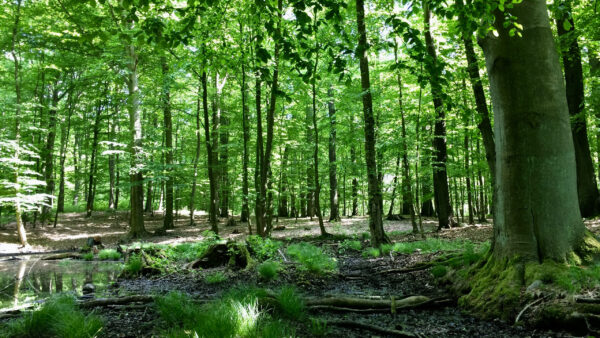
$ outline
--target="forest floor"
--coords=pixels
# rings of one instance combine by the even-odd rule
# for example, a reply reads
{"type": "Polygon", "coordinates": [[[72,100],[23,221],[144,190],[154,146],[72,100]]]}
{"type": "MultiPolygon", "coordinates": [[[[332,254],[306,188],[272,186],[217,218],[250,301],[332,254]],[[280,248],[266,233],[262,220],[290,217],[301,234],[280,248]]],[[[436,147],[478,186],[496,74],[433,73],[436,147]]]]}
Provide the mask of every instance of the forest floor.
{"type": "MultiPolygon", "coordinates": [[[[363,233],[368,232],[367,217],[345,218],[339,223],[326,223],[327,231],[338,236],[324,239],[319,237],[317,219],[281,219],[275,226],[284,226],[285,230],[273,231],[273,237],[286,243],[309,242],[321,248],[337,260],[337,272],[324,275],[311,275],[292,264],[286,265],[277,279],[269,281],[260,278],[255,269],[236,270],[223,267],[200,270],[188,270],[130,278],[119,278],[104,296],[111,296],[163,294],[176,290],[197,298],[216,299],[232,288],[253,286],[273,290],[292,284],[303,296],[320,297],[340,295],[389,299],[390,295],[398,299],[414,295],[423,295],[437,300],[451,297],[445,288],[437,285],[430,269],[408,272],[392,272],[388,270],[411,267],[417,264],[430,261],[440,256],[440,252],[422,252],[418,249],[410,254],[400,253],[371,257],[359,251],[343,250],[340,238],[360,238],[363,233]],[[221,283],[207,283],[205,276],[216,272],[222,273],[227,279],[221,283]]],[[[499,320],[482,320],[461,312],[453,300],[440,306],[401,310],[396,313],[360,313],[311,310],[310,315],[326,320],[345,320],[405,331],[420,336],[473,337],[562,337],[570,334],[512,325],[499,320]]],[[[100,236],[104,245],[109,248],[126,242],[126,213],[98,213],[86,219],[82,213],[62,214],[56,228],[48,227],[27,228],[32,250],[50,251],[59,249],[80,248],[88,237],[100,236]]],[[[149,306],[100,307],[95,312],[105,318],[105,327],[100,334],[105,337],[131,337],[162,336],[166,329],[154,307],[149,306]]],[[[435,219],[425,219],[424,226],[427,237],[483,243],[491,238],[492,230],[489,223],[462,227],[435,232],[436,224],[435,219]]],[[[180,214],[174,230],[169,230],[166,236],[148,236],[144,241],[165,244],[196,242],[204,238],[202,233],[208,229],[205,217],[201,215],[197,221],[200,226],[188,227],[188,217],[180,214]]],[[[411,233],[410,221],[385,221],[385,229],[393,242],[411,242],[421,239],[411,233]]],[[[385,334],[354,328],[331,326],[327,331],[327,337],[385,337],[385,334]]],[[[0,253],[18,252],[13,227],[7,224],[0,232],[0,253]]],[[[247,235],[247,223],[231,227],[221,226],[221,237],[228,239],[241,239],[247,235]]],[[[295,329],[296,337],[312,337],[310,323],[297,321],[295,329]]],[[[146,218],[146,226],[150,233],[162,226],[162,215],[156,214],[146,218]]],[[[588,221],[587,226],[595,233],[600,232],[600,221],[588,221]]]]}

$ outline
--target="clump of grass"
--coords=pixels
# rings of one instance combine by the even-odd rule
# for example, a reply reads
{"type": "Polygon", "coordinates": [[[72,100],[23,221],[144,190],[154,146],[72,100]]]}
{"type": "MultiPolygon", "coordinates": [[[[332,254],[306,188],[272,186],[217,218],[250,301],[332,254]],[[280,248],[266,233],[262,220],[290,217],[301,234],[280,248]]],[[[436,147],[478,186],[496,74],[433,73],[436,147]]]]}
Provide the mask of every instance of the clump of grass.
{"type": "Polygon", "coordinates": [[[141,256],[137,254],[132,254],[128,259],[126,263],[123,271],[132,276],[136,276],[142,271],[143,267],[143,261],[141,256]]]}
{"type": "Polygon", "coordinates": [[[302,320],[305,316],[305,306],[304,302],[302,298],[298,293],[295,287],[291,286],[284,286],[279,292],[276,296],[277,301],[278,305],[278,309],[281,315],[289,319],[298,320],[302,320]]]}
{"type": "Polygon", "coordinates": [[[313,336],[322,337],[329,335],[329,330],[327,326],[327,322],[325,319],[315,318],[311,318],[310,321],[310,326],[309,328],[310,332],[313,336]]]}
{"type": "Polygon", "coordinates": [[[97,316],[93,314],[84,315],[76,306],[75,299],[71,296],[67,295],[63,295],[58,297],[50,299],[38,309],[32,312],[24,314],[22,318],[11,321],[0,327],[1,336],[6,337],[22,337],[24,338],[51,337],[80,338],[95,337],[101,330],[103,326],[102,320],[97,316]]]}
{"type": "Polygon", "coordinates": [[[247,338],[262,337],[266,338],[285,337],[290,337],[294,335],[294,331],[283,321],[274,319],[260,308],[256,294],[262,293],[260,289],[238,289],[231,292],[219,300],[203,305],[194,302],[187,296],[177,292],[172,292],[162,297],[158,297],[155,302],[159,314],[170,330],[165,336],[172,337],[242,337],[247,338]]]}
{"type": "Polygon", "coordinates": [[[447,274],[447,270],[448,271],[446,267],[442,265],[435,265],[431,270],[432,275],[437,278],[439,278],[443,277],[447,274]]]}
{"type": "Polygon", "coordinates": [[[450,251],[463,250],[469,245],[473,245],[473,243],[467,240],[453,240],[455,241],[441,239],[437,238],[428,238],[428,239],[419,241],[409,242],[401,242],[395,243],[392,249],[393,252],[398,253],[409,254],[419,250],[423,253],[429,253],[441,251],[450,251]]]}
{"type": "Polygon", "coordinates": [[[261,278],[268,280],[276,279],[281,268],[280,264],[278,262],[272,261],[266,261],[264,262],[258,266],[257,270],[261,278]]]}
{"type": "Polygon", "coordinates": [[[380,251],[382,255],[387,255],[392,251],[393,247],[393,245],[389,244],[382,244],[380,248],[380,251]]]}
{"type": "Polygon", "coordinates": [[[121,254],[114,249],[102,249],[98,254],[98,259],[103,260],[118,260],[121,258],[121,254]]]}
{"type": "Polygon", "coordinates": [[[223,282],[227,280],[227,277],[224,272],[220,271],[215,271],[217,272],[211,273],[206,275],[204,279],[205,283],[210,284],[218,284],[223,282]]]}
{"type": "Polygon", "coordinates": [[[83,260],[90,261],[94,259],[94,255],[93,252],[89,252],[85,253],[81,256],[83,260]]]}
{"type": "Polygon", "coordinates": [[[365,258],[375,258],[380,257],[381,254],[379,249],[372,247],[368,247],[370,248],[367,248],[363,251],[362,256],[365,258]]]}
{"type": "Polygon", "coordinates": [[[338,253],[342,254],[348,251],[359,251],[362,249],[362,245],[360,241],[356,240],[349,240],[347,239],[340,243],[338,249],[338,253]]]}
{"type": "Polygon", "coordinates": [[[299,243],[290,245],[287,249],[287,251],[290,256],[301,264],[301,268],[319,275],[335,271],[337,268],[337,262],[331,257],[330,257],[319,248],[309,243],[299,243]]]}

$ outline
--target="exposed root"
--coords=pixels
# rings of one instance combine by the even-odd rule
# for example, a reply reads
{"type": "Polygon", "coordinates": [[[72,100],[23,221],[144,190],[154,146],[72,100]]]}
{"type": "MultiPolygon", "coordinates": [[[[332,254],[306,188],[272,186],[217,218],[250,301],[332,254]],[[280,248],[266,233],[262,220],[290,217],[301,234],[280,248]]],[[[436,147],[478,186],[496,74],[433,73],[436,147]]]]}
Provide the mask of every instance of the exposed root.
{"type": "Polygon", "coordinates": [[[389,335],[397,337],[418,337],[416,334],[404,331],[401,331],[393,329],[389,329],[378,326],[373,325],[359,322],[355,321],[345,320],[328,320],[327,323],[328,325],[332,325],[345,327],[363,329],[375,332],[382,334],[389,335]]]}

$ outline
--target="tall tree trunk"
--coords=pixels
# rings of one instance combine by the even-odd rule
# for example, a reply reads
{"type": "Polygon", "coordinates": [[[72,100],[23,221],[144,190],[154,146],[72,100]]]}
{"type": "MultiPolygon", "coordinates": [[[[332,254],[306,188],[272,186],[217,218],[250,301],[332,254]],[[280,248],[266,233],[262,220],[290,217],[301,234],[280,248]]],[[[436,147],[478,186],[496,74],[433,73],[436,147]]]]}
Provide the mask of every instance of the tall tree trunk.
{"type": "Polygon", "coordinates": [[[217,190],[215,172],[215,155],[212,148],[210,129],[210,124],[208,108],[208,97],[207,78],[206,71],[203,71],[201,77],[201,83],[203,92],[202,95],[202,100],[204,116],[204,121],[205,143],[207,151],[207,169],[208,173],[210,190],[209,213],[209,223],[213,232],[218,233],[218,211],[217,190]]]}
{"type": "Polygon", "coordinates": [[[470,160],[469,158],[470,152],[468,129],[465,132],[464,141],[465,161],[466,183],[467,194],[468,210],[468,224],[474,224],[474,219],[473,202],[471,182],[471,173],[469,164],[470,160]]]}
{"type": "MultiPolygon", "coordinates": [[[[324,226],[320,203],[320,194],[321,188],[319,180],[319,163],[318,159],[319,149],[319,138],[317,120],[316,93],[316,75],[319,58],[319,46],[317,42],[315,42],[315,49],[317,50],[316,54],[311,86],[312,88],[312,125],[314,136],[314,141],[313,155],[315,188],[314,193],[315,211],[317,216],[321,234],[321,236],[328,235],[324,226]]],[[[315,11],[314,31],[316,36],[317,29],[316,20],[316,13],[315,11]]],[[[317,40],[315,35],[315,41],[317,40]]]]}
{"type": "Polygon", "coordinates": [[[367,169],[368,190],[369,198],[369,226],[371,234],[371,242],[373,246],[377,247],[385,243],[389,243],[389,239],[383,230],[382,194],[377,175],[376,150],[375,123],[373,113],[373,109],[368,60],[368,46],[364,13],[364,0],[356,0],[356,4],[358,35],[358,39],[357,54],[359,58],[359,62],[361,77],[365,138],[365,157],[367,169]]]}
{"type": "MultiPolygon", "coordinates": [[[[109,209],[116,210],[116,198],[115,194],[116,186],[115,173],[116,169],[115,162],[116,154],[112,153],[109,156],[108,166],[109,170],[109,209]]],[[[119,110],[119,106],[117,103],[115,106],[115,114],[113,119],[109,126],[109,138],[112,142],[116,142],[117,138],[116,128],[118,123],[119,110]]],[[[115,150],[115,149],[112,143],[109,147],[110,152],[115,150]]]]}
{"type": "Polygon", "coordinates": [[[494,234],[493,254],[495,258],[510,259],[516,256],[538,262],[548,259],[561,262],[571,259],[574,250],[582,244],[585,231],[577,201],[577,181],[573,140],[571,133],[564,85],[559,61],[547,13],[546,1],[541,0],[527,0],[506,11],[518,18],[523,28],[521,38],[510,37],[508,28],[502,27],[506,13],[496,11],[495,27],[499,37],[489,35],[482,41],[489,77],[495,117],[495,135],[505,135],[496,141],[497,165],[497,204],[494,234]]]}
{"type": "MultiPolygon", "coordinates": [[[[307,216],[309,216],[311,220],[315,213],[314,208],[315,210],[314,199],[315,195],[314,172],[314,161],[315,160],[311,161],[309,159],[306,171],[306,183],[307,187],[306,198],[306,202],[307,216]]],[[[312,116],[313,112],[311,110],[307,105],[306,110],[305,120],[306,134],[306,144],[309,145],[314,142],[314,138],[312,126],[312,116]]]]}
{"type": "Polygon", "coordinates": [[[228,174],[228,154],[229,132],[229,119],[226,115],[224,109],[221,116],[220,140],[219,162],[220,170],[220,179],[221,181],[220,186],[221,190],[220,197],[220,217],[229,217],[229,192],[230,190],[228,174]]]}
{"type": "Polygon", "coordinates": [[[288,145],[285,145],[282,160],[280,171],[279,196],[278,208],[277,217],[289,217],[288,206],[288,182],[287,171],[290,148],[288,145]]]}
{"type": "Polygon", "coordinates": [[[146,230],[144,225],[143,200],[143,174],[141,168],[143,164],[143,149],[142,124],[139,106],[139,94],[137,68],[138,62],[138,57],[133,44],[128,44],[126,48],[129,58],[127,66],[128,68],[127,80],[128,92],[129,124],[131,137],[130,142],[131,159],[130,168],[130,228],[129,232],[130,236],[135,238],[140,237],[146,234],[146,230]]]}
{"type": "MultiPolygon", "coordinates": [[[[14,64],[14,77],[15,95],[16,99],[15,104],[15,152],[13,158],[16,164],[20,161],[20,141],[21,135],[20,131],[21,105],[21,98],[19,58],[16,48],[18,44],[19,26],[21,11],[21,4],[22,0],[17,0],[16,2],[15,19],[12,32],[11,53],[14,64]]],[[[14,182],[16,187],[15,196],[15,213],[17,232],[21,246],[24,247],[28,245],[26,232],[22,220],[22,211],[21,202],[18,195],[20,193],[19,184],[19,168],[17,164],[14,168],[14,182]]],[[[18,288],[17,286],[16,292],[18,292],[18,288]]]]}
{"type": "MultiPolygon", "coordinates": [[[[478,205],[479,217],[478,221],[483,223],[487,222],[486,215],[486,209],[484,195],[485,191],[485,187],[482,173],[480,167],[478,166],[477,172],[479,187],[479,196],[478,205]]],[[[479,139],[477,139],[476,148],[477,154],[479,158],[481,152],[480,149],[480,144],[479,139]]]]}
{"type": "Polygon", "coordinates": [[[211,135],[213,163],[214,167],[213,173],[215,189],[215,202],[217,206],[217,219],[220,215],[220,201],[221,197],[220,192],[220,185],[221,169],[219,161],[219,134],[221,127],[221,99],[220,101],[221,94],[220,77],[218,71],[215,71],[214,78],[214,92],[212,98],[212,114],[211,135]]]}
{"type": "Polygon", "coordinates": [[[351,216],[357,216],[358,214],[358,180],[356,176],[356,151],[354,145],[352,145],[350,150],[351,160],[353,170],[352,185],[352,209],[351,216]]]}
{"type": "MultiPolygon", "coordinates": [[[[74,107],[73,106],[73,99],[71,94],[68,94],[68,109],[66,125],[61,123],[61,135],[60,158],[60,167],[59,190],[57,202],[57,208],[56,213],[64,212],[65,192],[65,166],[67,146],[68,145],[71,125],[71,118],[74,107]]],[[[56,225],[56,216],[54,224],[56,225]]]]}
{"type": "Polygon", "coordinates": [[[264,148],[262,122],[262,112],[261,101],[262,97],[261,88],[262,84],[259,71],[257,70],[255,74],[255,93],[256,115],[257,120],[256,137],[255,171],[254,175],[256,200],[255,201],[255,211],[256,233],[260,236],[265,236],[265,219],[266,187],[265,192],[263,195],[262,168],[262,163],[264,160],[264,148]]]}
{"type": "Polygon", "coordinates": [[[425,37],[428,55],[431,59],[431,63],[427,67],[429,71],[431,88],[436,117],[434,129],[433,148],[434,154],[433,175],[435,203],[438,219],[438,229],[449,228],[449,218],[452,210],[449,201],[449,194],[447,172],[446,168],[447,156],[446,137],[445,114],[445,109],[443,101],[443,91],[438,67],[438,62],[433,39],[432,39],[430,27],[430,19],[429,0],[423,0],[425,31],[425,37]]]}
{"type": "Polygon", "coordinates": [[[189,204],[190,220],[189,225],[194,227],[195,223],[194,219],[195,203],[195,198],[197,186],[198,166],[200,154],[201,146],[201,124],[200,120],[201,108],[201,98],[204,88],[202,85],[202,78],[200,78],[201,84],[198,86],[196,112],[196,141],[195,154],[193,164],[193,172],[192,187],[191,191],[189,204]]]}
{"type": "Polygon", "coordinates": [[[581,53],[578,43],[572,11],[572,0],[555,0],[561,4],[556,14],[556,23],[562,54],[566,87],[566,94],[569,112],[571,119],[571,128],[574,145],[577,175],[577,186],[579,205],[582,217],[592,217],[600,214],[600,195],[595,178],[594,167],[590,151],[587,132],[586,114],[584,104],[584,89],[581,53]]]}
{"type": "Polygon", "coordinates": [[[329,86],[328,93],[329,98],[328,107],[330,125],[329,144],[329,172],[330,194],[330,205],[331,209],[330,214],[329,221],[332,222],[340,221],[339,206],[339,197],[337,175],[336,143],[336,112],[333,94],[333,88],[329,86]]]}
{"type": "Polygon", "coordinates": [[[101,116],[102,112],[105,108],[102,101],[99,100],[94,119],[93,135],[92,144],[92,151],[91,155],[90,162],[88,181],[88,191],[86,205],[86,217],[91,217],[93,211],[95,194],[94,188],[95,188],[96,160],[97,151],[99,140],[99,136],[101,120],[101,116]]]}
{"type": "Polygon", "coordinates": [[[164,134],[166,151],[165,158],[166,173],[165,196],[165,208],[163,224],[163,229],[170,229],[174,228],[173,219],[173,207],[174,203],[173,196],[173,185],[174,181],[173,172],[173,131],[171,107],[170,95],[171,79],[171,75],[169,72],[169,66],[166,58],[164,55],[161,59],[161,63],[163,82],[162,94],[164,134]]]}
{"type": "Polygon", "coordinates": [[[241,86],[242,104],[242,117],[243,139],[242,175],[242,208],[240,222],[247,222],[250,216],[249,205],[249,185],[248,176],[249,154],[249,143],[250,139],[249,122],[249,108],[247,102],[247,93],[246,72],[244,62],[242,62],[242,82],[241,86]]]}
{"type": "Polygon", "coordinates": [[[45,193],[49,196],[46,202],[47,204],[42,207],[42,213],[40,219],[42,226],[50,217],[50,210],[53,203],[51,196],[53,195],[55,186],[54,173],[54,146],[56,135],[56,123],[59,98],[58,80],[54,85],[52,93],[52,99],[51,106],[48,113],[48,132],[44,152],[43,150],[44,158],[44,176],[46,184],[45,193]]]}
{"type": "MultiPolygon", "coordinates": [[[[593,50],[590,50],[588,56],[589,60],[591,83],[591,93],[590,102],[589,106],[593,109],[597,123],[597,128],[600,128],[600,56],[598,56],[597,52],[593,50]]],[[[600,133],[596,133],[596,145],[598,166],[598,179],[600,182],[600,133]]]]}

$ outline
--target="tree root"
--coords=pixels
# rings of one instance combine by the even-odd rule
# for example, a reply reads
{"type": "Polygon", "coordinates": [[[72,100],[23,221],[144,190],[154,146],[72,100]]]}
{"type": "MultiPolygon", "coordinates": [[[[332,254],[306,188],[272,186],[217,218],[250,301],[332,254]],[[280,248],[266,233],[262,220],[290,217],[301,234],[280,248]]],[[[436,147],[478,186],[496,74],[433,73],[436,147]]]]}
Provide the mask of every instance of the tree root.
{"type": "Polygon", "coordinates": [[[374,325],[359,322],[355,321],[345,320],[328,320],[325,322],[329,325],[333,325],[351,328],[363,329],[379,333],[393,336],[398,337],[418,337],[416,334],[404,331],[394,330],[396,329],[390,329],[374,325]]]}

